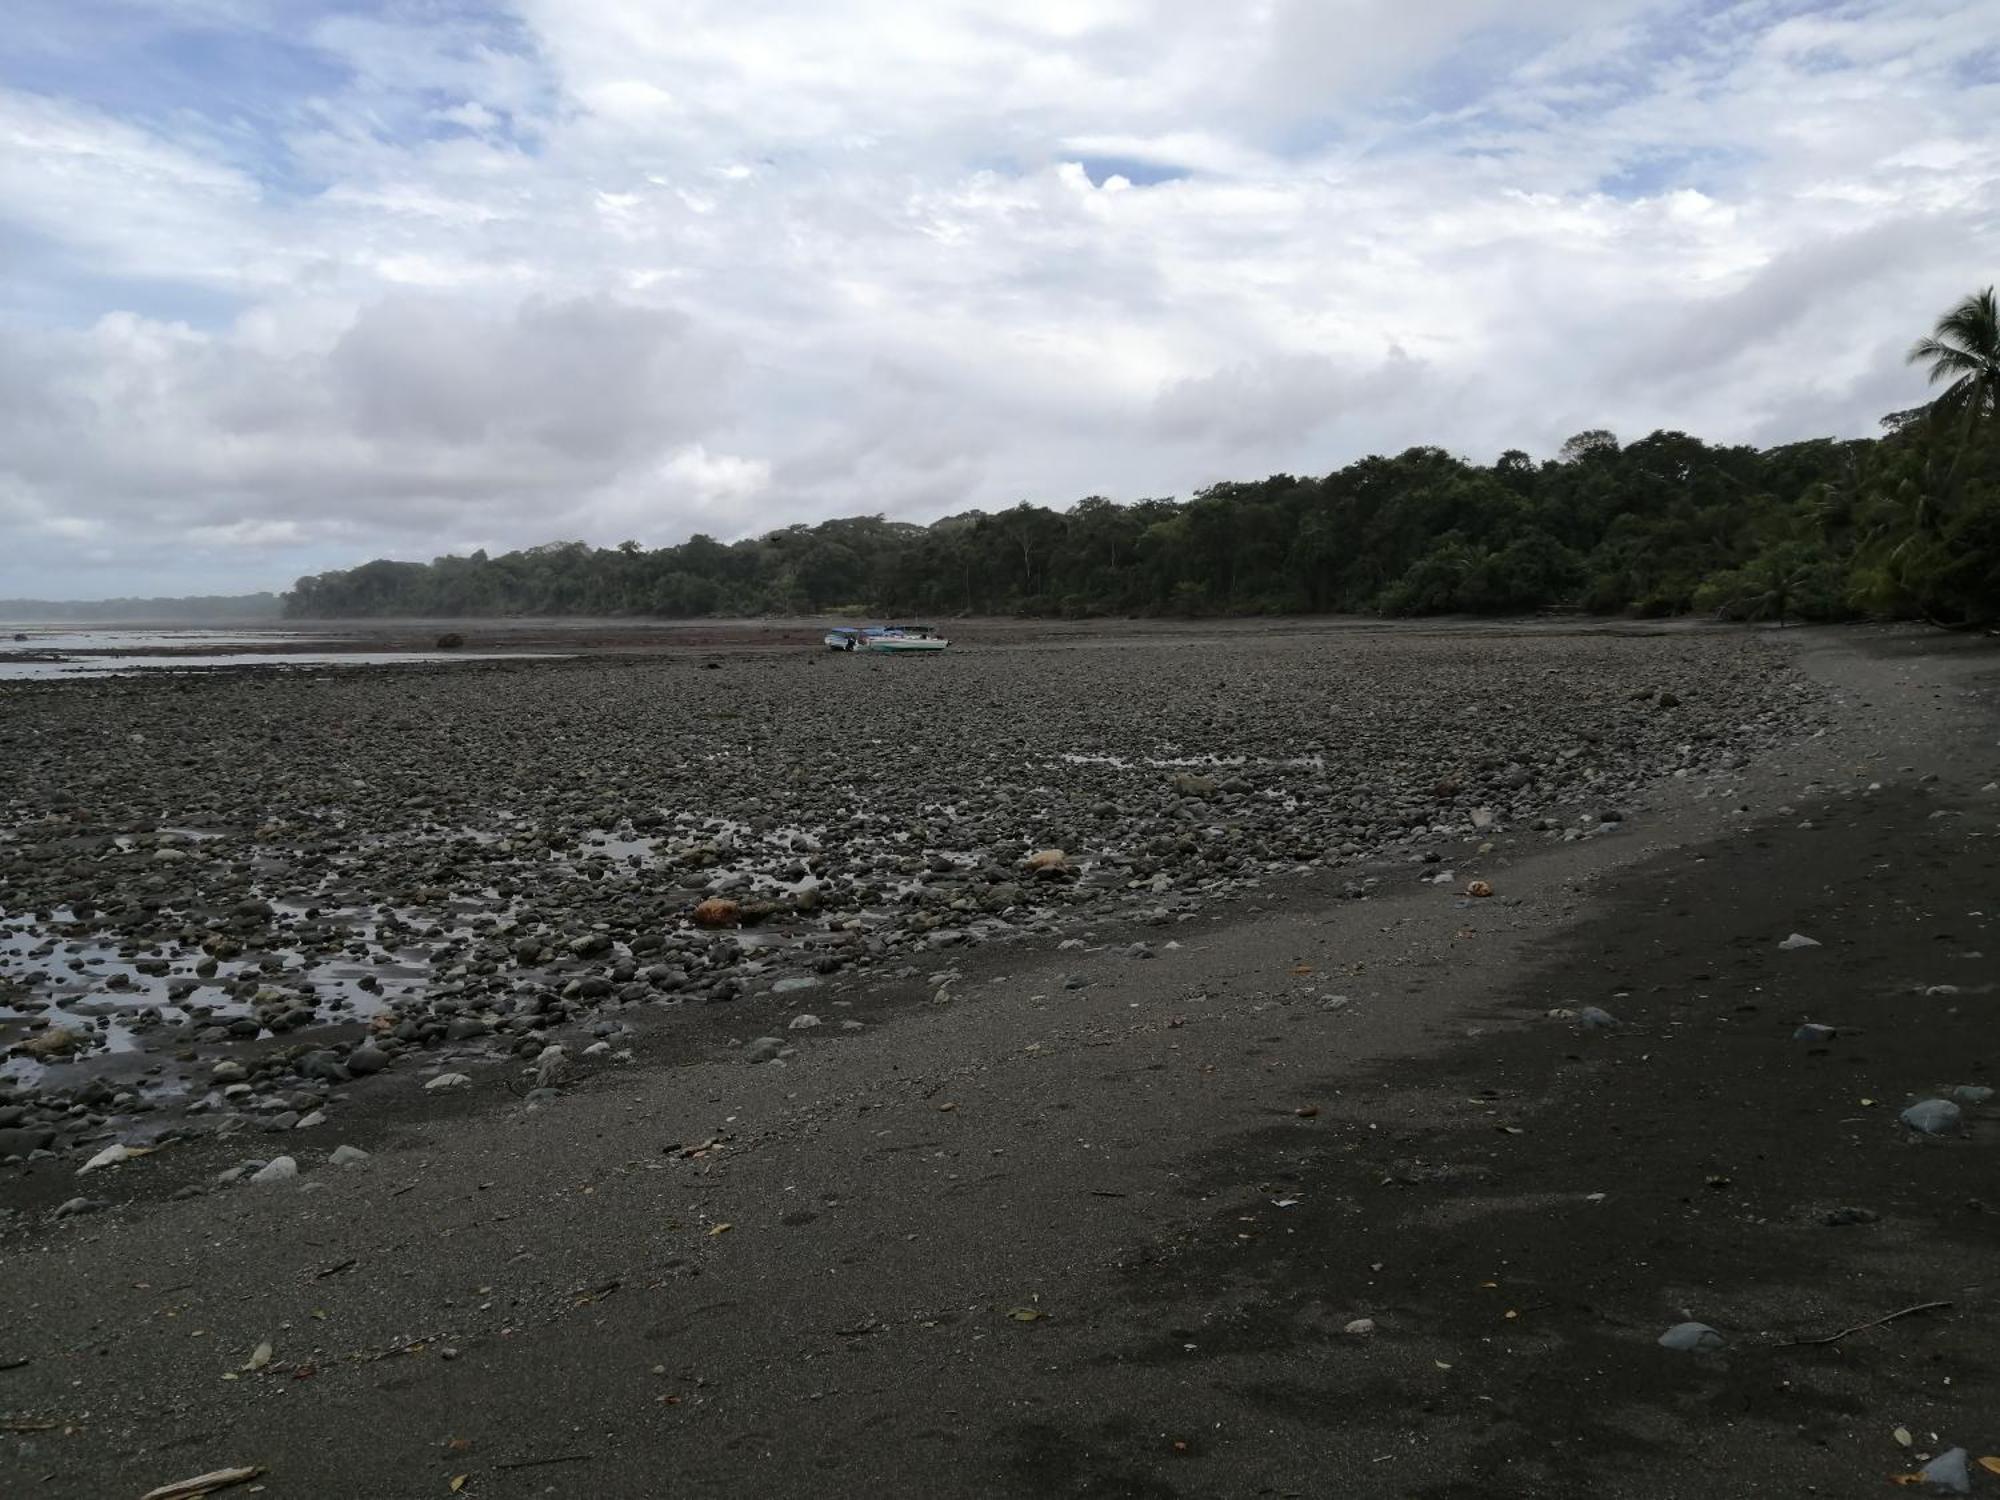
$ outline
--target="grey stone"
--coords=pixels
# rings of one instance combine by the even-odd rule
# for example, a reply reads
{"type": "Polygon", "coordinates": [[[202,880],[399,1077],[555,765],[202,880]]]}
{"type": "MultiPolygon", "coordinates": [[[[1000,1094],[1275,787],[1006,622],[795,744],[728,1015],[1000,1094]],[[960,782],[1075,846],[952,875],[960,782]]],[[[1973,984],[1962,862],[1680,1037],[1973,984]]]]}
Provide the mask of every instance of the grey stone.
{"type": "Polygon", "coordinates": [[[1696,1322],[1684,1322],[1670,1328],[1656,1340],[1660,1347],[1683,1352],[1713,1352],[1726,1347],[1726,1341],[1720,1333],[1707,1325],[1696,1322]]]}
{"type": "Polygon", "coordinates": [[[1964,1447],[1955,1447],[1937,1455],[1918,1471],[1922,1484],[1933,1493],[1954,1494],[1970,1494],[1971,1490],[1969,1455],[1964,1447]]]}
{"type": "Polygon", "coordinates": [[[1904,1125],[1920,1133],[1933,1135],[1951,1133],[1959,1127],[1962,1113],[1958,1105],[1948,1100],[1940,1099],[1928,1099],[1912,1105],[1902,1111],[1899,1118],[1904,1125]]]}
{"type": "Polygon", "coordinates": [[[1806,1023],[1799,1026],[1792,1037],[1796,1042],[1817,1043],[1833,1040],[1837,1034],[1834,1027],[1819,1023],[1806,1023]]]}
{"type": "Polygon", "coordinates": [[[1584,1006],[1577,1013],[1577,1021],[1584,1029],[1597,1030],[1605,1030],[1614,1029],[1621,1025],[1620,1021],[1608,1012],[1597,1006],[1584,1006]]]}
{"type": "Polygon", "coordinates": [[[46,1149],[55,1139],[55,1130],[39,1127],[17,1127],[9,1129],[0,1129],[0,1158],[11,1156],[26,1156],[37,1150],[46,1149]]]}
{"type": "Polygon", "coordinates": [[[817,1028],[823,1024],[818,1016],[808,1013],[802,1013],[792,1019],[788,1025],[788,1030],[804,1030],[817,1028]]]}
{"type": "Polygon", "coordinates": [[[390,1058],[387,1053],[372,1044],[363,1044],[349,1053],[346,1059],[346,1066],[354,1075],[371,1075],[389,1066],[390,1058]]]}
{"type": "Polygon", "coordinates": [[[1817,940],[1795,932],[1780,942],[1777,946],[1784,951],[1792,951],[1815,948],[1822,946],[1817,940]]]}
{"type": "Polygon", "coordinates": [[[370,1159],[370,1153],[352,1145],[342,1144],[329,1155],[329,1164],[336,1167],[345,1167],[359,1164],[370,1159]]]}
{"type": "Polygon", "coordinates": [[[1962,1105],[1975,1107],[1989,1102],[1994,1096],[1995,1091],[1992,1087],[1973,1085],[1961,1085],[1951,1091],[1951,1099],[1962,1105]]]}
{"type": "Polygon", "coordinates": [[[268,1184],[292,1180],[298,1176],[298,1167],[295,1159],[289,1156],[278,1156],[250,1175],[249,1181],[258,1184],[268,1184]]]}
{"type": "Polygon", "coordinates": [[[784,1046],[781,1039],[767,1036],[755,1039],[744,1047],[744,1061],[752,1065],[771,1061],[778,1057],[784,1046]]]}
{"type": "Polygon", "coordinates": [[[108,1206],[104,1201],[91,1199],[79,1196],[65,1201],[56,1208],[55,1213],[57,1219],[98,1212],[108,1206]]]}

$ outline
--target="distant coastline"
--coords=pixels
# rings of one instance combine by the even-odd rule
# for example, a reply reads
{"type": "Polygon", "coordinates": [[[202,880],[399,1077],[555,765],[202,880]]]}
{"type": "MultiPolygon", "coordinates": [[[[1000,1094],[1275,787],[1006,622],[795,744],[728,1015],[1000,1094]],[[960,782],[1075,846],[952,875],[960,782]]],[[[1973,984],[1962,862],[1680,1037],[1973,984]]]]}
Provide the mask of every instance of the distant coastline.
{"type": "Polygon", "coordinates": [[[0,624],[83,623],[207,623],[278,620],[284,610],[280,596],[267,592],[242,595],[67,600],[0,599],[0,624]]]}

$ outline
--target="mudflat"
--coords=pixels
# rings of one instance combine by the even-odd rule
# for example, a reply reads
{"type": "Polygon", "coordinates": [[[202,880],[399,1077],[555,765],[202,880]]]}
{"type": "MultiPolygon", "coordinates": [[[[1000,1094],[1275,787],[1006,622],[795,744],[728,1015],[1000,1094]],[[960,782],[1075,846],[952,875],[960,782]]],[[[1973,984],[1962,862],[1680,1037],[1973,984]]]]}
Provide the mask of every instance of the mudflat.
{"type": "Polygon", "coordinates": [[[5,1204],[0,1394],[10,1493],[117,1494],[239,1466],[268,1494],[617,1494],[1542,1495],[1883,1494],[1938,1453],[2000,1454],[1994,1073],[2000,661],[1978,643],[1906,631],[1569,633],[1541,628],[1076,638],[918,663],[825,663],[803,653],[456,668],[436,674],[39,685],[5,694],[10,838],[0,844],[17,1040],[75,1018],[74,1048],[17,1057],[5,1204]],[[695,927],[703,900],[730,901],[750,926],[695,927]],[[1683,1351],[1658,1339],[1690,1321],[1714,1330],[1683,1351]],[[116,1144],[147,1153],[77,1171],[116,1144]]]}

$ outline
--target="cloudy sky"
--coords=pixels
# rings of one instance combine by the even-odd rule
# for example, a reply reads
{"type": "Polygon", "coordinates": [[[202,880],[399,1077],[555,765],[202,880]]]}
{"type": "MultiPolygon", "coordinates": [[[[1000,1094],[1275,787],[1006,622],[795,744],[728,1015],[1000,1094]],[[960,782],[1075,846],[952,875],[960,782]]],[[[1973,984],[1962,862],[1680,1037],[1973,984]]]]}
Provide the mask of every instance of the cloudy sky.
{"type": "Polygon", "coordinates": [[[1434,441],[1482,461],[1513,445],[1544,455],[1586,425],[1636,436],[1661,425],[1754,443],[1873,431],[1876,417],[1922,396],[1900,355],[1947,303],[2000,275],[2000,14],[1994,0],[1236,0],[8,0],[0,96],[0,598],[240,591],[363,560],[572,538],[654,544],[868,511],[922,520],[972,507],[1167,494],[1434,441]]]}

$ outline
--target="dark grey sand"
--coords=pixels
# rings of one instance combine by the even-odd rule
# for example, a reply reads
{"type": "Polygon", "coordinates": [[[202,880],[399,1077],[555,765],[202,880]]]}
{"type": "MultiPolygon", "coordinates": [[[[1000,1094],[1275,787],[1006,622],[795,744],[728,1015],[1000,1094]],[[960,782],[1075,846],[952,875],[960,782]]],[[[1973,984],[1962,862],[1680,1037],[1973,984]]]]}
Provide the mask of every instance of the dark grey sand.
{"type": "Polygon", "coordinates": [[[1952,1442],[2000,1452],[1993,1292],[1992,917],[1996,902],[1992,663],[1914,637],[1302,631],[965,653],[937,663],[766,657],[296,679],[66,685],[5,695],[11,840],[1,846],[17,1008],[53,1003],[134,1051],[55,1062],[17,1091],[8,1128],[55,1134],[6,1178],[9,1311],[0,1392],[25,1493],[118,1494],[230,1464],[265,1464],[268,1494],[529,1494],[1695,1495],[1865,1493],[1952,1442]],[[1951,1137],[1917,1138],[1895,1112],[1951,1089],[1971,1090],[1951,1137]],[[696,932],[685,915],[714,889],[769,912],[740,932],[696,932]],[[1672,1355],[1653,1339],[1688,1318],[1723,1331],[1723,1354],[1672,1355]],[[1784,1344],[1935,1299],[1953,1304],[1803,1351],[1784,1344]],[[301,1175],[266,1185],[217,1180],[284,1155],[301,1175]],[[159,1150],[78,1176],[89,1155],[118,1142],[159,1150]],[[371,1012],[386,1017],[358,1080],[346,1076],[371,1012]],[[1064,848],[1068,874],[1031,876],[1023,857],[1064,848]],[[1792,1041],[1801,1021],[1833,1022],[1832,1044],[1792,1041]],[[1571,1014],[1590,1004],[1622,1024],[1590,1033],[1571,1014]],[[70,967],[133,941],[124,966],[70,967]]]}

